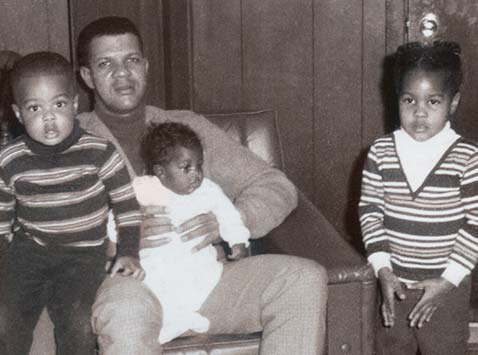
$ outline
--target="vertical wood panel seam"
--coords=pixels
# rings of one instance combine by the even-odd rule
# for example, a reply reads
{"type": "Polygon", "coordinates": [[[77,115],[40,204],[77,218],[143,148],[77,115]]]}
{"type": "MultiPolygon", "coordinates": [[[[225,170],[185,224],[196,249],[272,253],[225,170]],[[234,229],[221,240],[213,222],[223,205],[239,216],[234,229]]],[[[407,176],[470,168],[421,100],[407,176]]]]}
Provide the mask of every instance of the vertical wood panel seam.
{"type": "Polygon", "coordinates": [[[46,19],[47,37],[47,47],[50,52],[52,50],[51,45],[51,36],[50,15],[50,11],[49,0],[45,0],[44,2],[44,6],[46,15],[46,19]]]}
{"type": "Polygon", "coordinates": [[[195,111],[195,103],[194,74],[195,70],[193,61],[194,55],[193,50],[194,52],[194,47],[193,42],[194,44],[193,31],[194,27],[193,20],[193,0],[188,0],[186,8],[187,14],[186,12],[187,19],[186,23],[187,27],[187,31],[189,36],[189,40],[187,42],[188,48],[189,46],[188,55],[189,75],[189,104],[190,110],[195,111]]]}
{"type": "Polygon", "coordinates": [[[312,23],[311,30],[311,41],[312,69],[311,67],[312,75],[312,100],[311,111],[312,123],[312,132],[313,132],[311,141],[312,149],[312,160],[314,167],[312,171],[312,177],[314,181],[312,184],[312,201],[316,202],[317,194],[317,189],[316,185],[317,177],[317,170],[315,167],[317,161],[316,142],[316,112],[315,108],[316,104],[316,77],[315,62],[316,58],[315,56],[316,52],[315,47],[315,23],[316,19],[315,8],[315,1],[311,0],[310,4],[311,8],[312,23]]]}
{"type": "Polygon", "coordinates": [[[239,34],[240,38],[239,37],[240,43],[240,62],[241,60],[240,66],[241,70],[240,77],[240,86],[241,84],[240,92],[241,96],[240,101],[241,110],[244,110],[245,102],[245,96],[244,92],[245,88],[245,72],[246,68],[245,63],[245,58],[244,27],[244,15],[243,2],[244,1],[240,0],[239,4],[240,6],[240,12],[239,16],[240,16],[239,22],[240,22],[239,28],[240,32],[239,34]]]}
{"type": "Polygon", "coordinates": [[[387,55],[389,50],[389,35],[388,37],[389,32],[390,20],[389,22],[390,6],[390,2],[394,0],[386,0],[385,3],[385,37],[385,55],[387,55]]]}
{"type": "Polygon", "coordinates": [[[410,37],[409,34],[409,21],[408,23],[410,16],[410,5],[409,0],[403,0],[405,16],[405,23],[403,24],[404,28],[404,41],[407,42],[408,42],[410,37]]]}
{"type": "Polygon", "coordinates": [[[69,45],[70,63],[71,61],[73,67],[79,70],[79,68],[77,68],[76,57],[76,49],[74,45],[75,41],[74,40],[74,29],[73,12],[71,0],[67,0],[67,12],[68,20],[67,18],[68,26],[68,33],[69,45]]]}
{"type": "Polygon", "coordinates": [[[364,134],[365,136],[364,129],[365,124],[364,109],[364,87],[365,61],[364,53],[365,47],[365,39],[366,35],[365,30],[366,30],[365,21],[366,20],[365,15],[365,2],[368,0],[362,0],[361,9],[361,34],[362,32],[361,41],[361,54],[360,52],[361,60],[361,72],[360,89],[361,93],[360,98],[361,125],[360,130],[361,134],[360,135],[360,147],[363,147],[364,143],[364,134]]]}

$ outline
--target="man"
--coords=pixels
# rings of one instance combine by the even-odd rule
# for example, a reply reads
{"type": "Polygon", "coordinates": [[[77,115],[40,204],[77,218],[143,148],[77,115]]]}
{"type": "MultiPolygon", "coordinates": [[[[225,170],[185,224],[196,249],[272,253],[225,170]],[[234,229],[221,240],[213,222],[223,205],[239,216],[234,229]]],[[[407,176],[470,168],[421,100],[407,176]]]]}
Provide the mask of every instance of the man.
{"type": "MultiPolygon", "coordinates": [[[[85,27],[79,36],[78,51],[81,78],[94,93],[95,107],[93,112],[81,114],[79,120],[84,128],[112,141],[125,156],[131,175],[141,174],[143,170],[139,149],[140,136],[147,122],[173,121],[187,124],[197,133],[204,145],[204,175],[220,185],[239,211],[253,238],[260,238],[279,225],[296,206],[297,196],[295,188],[282,172],[270,167],[203,117],[189,111],[166,111],[146,105],[144,101],[148,63],[143,54],[142,40],[135,26],[127,18],[109,17],[94,21],[85,27]]],[[[291,256],[261,255],[225,264],[222,278],[199,312],[210,320],[209,334],[262,332],[260,354],[265,355],[313,355],[322,353],[325,337],[325,308],[327,296],[327,279],[325,269],[313,261],[291,256]]],[[[98,292],[93,311],[93,327],[97,334],[101,354],[110,355],[156,355],[161,353],[157,340],[161,325],[161,306],[157,299],[141,282],[130,277],[116,276],[106,280],[98,292]]],[[[142,248],[158,247],[168,242],[167,237],[149,241],[148,236],[162,234],[172,229],[165,209],[146,208],[144,215],[142,248]]],[[[178,232],[183,232],[186,240],[208,235],[197,249],[218,241],[219,233],[215,216],[211,213],[198,216],[184,223],[178,232]]]]}

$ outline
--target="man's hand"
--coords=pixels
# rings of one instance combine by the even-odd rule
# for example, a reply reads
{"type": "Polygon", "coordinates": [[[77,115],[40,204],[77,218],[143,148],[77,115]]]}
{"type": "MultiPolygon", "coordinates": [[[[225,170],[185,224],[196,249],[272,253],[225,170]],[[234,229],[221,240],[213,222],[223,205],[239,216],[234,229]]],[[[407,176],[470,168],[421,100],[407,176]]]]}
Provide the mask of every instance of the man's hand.
{"type": "Polygon", "coordinates": [[[145,276],[145,273],[140,264],[139,259],[127,256],[117,257],[111,269],[111,277],[113,277],[117,274],[124,276],[128,276],[132,277],[136,279],[143,280],[145,276]]]}
{"type": "Polygon", "coordinates": [[[441,277],[440,278],[430,279],[408,285],[408,289],[417,289],[424,290],[424,293],[412,310],[409,316],[410,323],[410,327],[414,327],[421,328],[425,322],[429,322],[433,314],[443,300],[444,296],[456,287],[453,284],[445,279],[441,277]]]}
{"type": "Polygon", "coordinates": [[[248,255],[248,251],[244,243],[240,243],[242,244],[234,244],[231,248],[231,254],[227,256],[227,259],[230,260],[235,261],[247,256],[248,255]]]}
{"type": "Polygon", "coordinates": [[[152,248],[164,245],[172,240],[168,237],[159,237],[163,234],[173,231],[174,229],[170,219],[167,214],[168,214],[167,208],[163,206],[141,206],[143,217],[143,221],[141,227],[141,233],[140,248],[152,248]]]}
{"type": "Polygon", "coordinates": [[[403,286],[399,280],[394,274],[388,267],[385,267],[380,269],[378,273],[383,301],[382,300],[381,310],[384,326],[389,327],[393,327],[395,319],[395,310],[394,308],[395,296],[401,300],[405,299],[405,295],[404,291],[403,286]]]}
{"type": "Polygon", "coordinates": [[[205,238],[192,249],[192,252],[196,252],[206,247],[211,244],[218,244],[221,240],[219,230],[219,226],[215,214],[212,212],[198,215],[188,220],[179,226],[176,231],[181,234],[181,241],[188,241],[205,235],[205,238]]]}

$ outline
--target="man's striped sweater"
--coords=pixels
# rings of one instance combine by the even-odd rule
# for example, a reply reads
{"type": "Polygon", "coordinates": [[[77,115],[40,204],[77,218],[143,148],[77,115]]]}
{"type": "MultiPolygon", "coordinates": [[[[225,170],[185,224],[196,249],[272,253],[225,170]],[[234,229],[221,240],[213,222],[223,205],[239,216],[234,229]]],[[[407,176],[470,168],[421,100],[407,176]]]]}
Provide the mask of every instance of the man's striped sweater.
{"type": "Polygon", "coordinates": [[[400,164],[393,135],[388,135],[376,140],[369,151],[362,178],[362,192],[359,208],[360,220],[365,247],[369,256],[375,253],[382,252],[390,256],[391,265],[395,274],[404,281],[416,281],[443,276],[446,271],[459,270],[464,274],[469,274],[477,262],[478,252],[478,145],[460,137],[453,143],[429,174],[421,186],[416,191],[412,192],[400,164]]]}
{"type": "Polygon", "coordinates": [[[72,134],[59,144],[54,146],[45,146],[24,135],[12,141],[0,153],[0,235],[11,237],[12,229],[15,235],[31,238],[41,245],[59,245],[76,247],[101,246],[106,238],[106,225],[109,209],[112,208],[118,227],[118,255],[138,257],[141,216],[131,183],[131,179],[121,156],[111,142],[83,131],[76,122],[72,134]]]}

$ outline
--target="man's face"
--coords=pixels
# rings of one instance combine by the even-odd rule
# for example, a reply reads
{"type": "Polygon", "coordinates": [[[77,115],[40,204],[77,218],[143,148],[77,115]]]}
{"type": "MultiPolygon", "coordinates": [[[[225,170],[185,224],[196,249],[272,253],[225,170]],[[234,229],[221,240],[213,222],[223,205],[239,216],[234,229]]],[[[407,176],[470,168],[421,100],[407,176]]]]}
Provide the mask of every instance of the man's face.
{"type": "Polygon", "coordinates": [[[106,35],[94,38],[90,43],[89,54],[89,66],[80,68],[81,75],[86,84],[95,92],[96,105],[100,105],[102,109],[108,112],[116,114],[128,114],[135,110],[142,102],[146,88],[148,65],[147,59],[143,57],[143,54],[138,39],[134,34],[127,33],[118,35],[106,35]]]}
{"type": "Polygon", "coordinates": [[[34,140],[45,145],[52,146],[61,143],[64,139],[70,135],[73,129],[76,111],[78,103],[78,97],[75,93],[69,77],[62,75],[38,75],[36,76],[24,77],[20,78],[18,83],[15,87],[15,100],[16,104],[12,105],[15,114],[24,127],[29,136],[34,140]]]}

